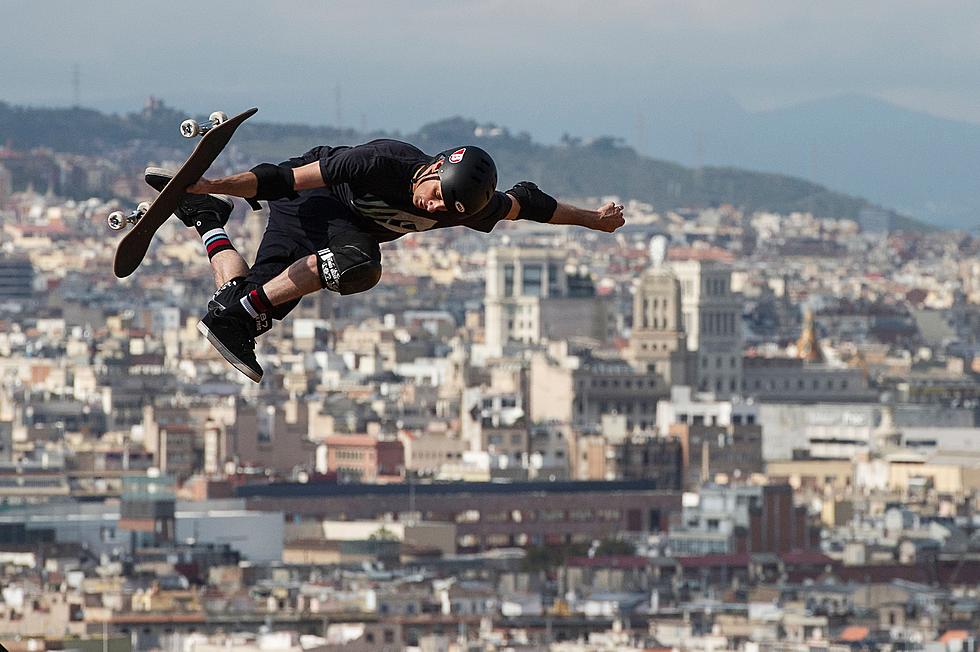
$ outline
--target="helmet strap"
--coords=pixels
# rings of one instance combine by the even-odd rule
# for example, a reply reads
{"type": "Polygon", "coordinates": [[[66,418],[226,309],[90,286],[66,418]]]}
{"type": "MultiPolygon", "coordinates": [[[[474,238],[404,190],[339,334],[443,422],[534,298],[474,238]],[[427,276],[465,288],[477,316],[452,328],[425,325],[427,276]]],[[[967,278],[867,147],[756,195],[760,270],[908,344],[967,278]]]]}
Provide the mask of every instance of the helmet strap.
{"type": "MultiPolygon", "coordinates": [[[[413,176],[412,184],[413,190],[420,184],[427,181],[440,178],[440,175],[436,171],[442,165],[437,165],[435,169],[427,175],[423,173],[430,168],[432,164],[420,168],[413,176]]],[[[441,160],[437,162],[441,164],[441,160]]]]}

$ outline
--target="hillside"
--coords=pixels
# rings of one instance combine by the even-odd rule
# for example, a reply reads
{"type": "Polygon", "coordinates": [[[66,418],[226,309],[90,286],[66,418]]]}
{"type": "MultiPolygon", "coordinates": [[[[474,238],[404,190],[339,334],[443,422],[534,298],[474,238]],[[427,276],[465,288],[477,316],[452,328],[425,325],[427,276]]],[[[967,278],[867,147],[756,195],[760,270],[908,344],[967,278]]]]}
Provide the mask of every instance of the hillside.
{"type": "MultiPolygon", "coordinates": [[[[400,137],[431,153],[465,142],[483,146],[496,157],[501,173],[501,188],[523,179],[532,179],[553,194],[564,197],[614,195],[646,201],[660,210],[707,206],[730,203],[750,211],[767,210],[778,212],[810,211],[821,217],[856,217],[861,208],[870,205],[866,200],[832,191],[820,185],[789,176],[748,171],[731,167],[692,168],[642,155],[609,137],[586,142],[567,137],[558,145],[535,144],[527,134],[514,135],[501,128],[457,117],[426,125],[417,133],[404,135],[377,133],[365,134],[331,128],[264,123],[253,119],[236,136],[236,145],[256,161],[288,158],[320,143],[350,144],[381,136],[400,137]]],[[[160,104],[151,109],[118,117],[80,108],[66,109],[24,108],[0,103],[0,143],[19,150],[44,147],[55,151],[112,157],[113,151],[139,149],[147,152],[146,160],[159,158],[159,152],[185,151],[188,144],[177,134],[177,125],[187,114],[160,104]]],[[[909,228],[924,226],[907,220],[909,228]]]]}

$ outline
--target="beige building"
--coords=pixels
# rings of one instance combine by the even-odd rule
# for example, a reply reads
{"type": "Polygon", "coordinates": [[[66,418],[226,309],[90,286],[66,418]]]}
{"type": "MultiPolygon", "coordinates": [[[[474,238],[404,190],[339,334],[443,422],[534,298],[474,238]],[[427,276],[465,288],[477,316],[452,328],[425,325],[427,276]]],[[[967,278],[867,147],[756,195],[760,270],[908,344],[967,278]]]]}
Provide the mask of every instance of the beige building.
{"type": "Polygon", "coordinates": [[[833,459],[810,459],[806,460],[790,460],[770,461],[766,463],[766,475],[774,482],[785,481],[797,490],[801,489],[823,493],[829,492],[841,494],[855,487],[855,465],[853,460],[833,459]]]}
{"type": "Polygon", "coordinates": [[[669,388],[663,377],[656,373],[645,370],[639,371],[624,359],[599,357],[584,352],[580,355],[570,355],[561,347],[551,347],[549,355],[539,354],[532,356],[529,372],[530,415],[533,423],[548,421],[571,424],[581,428],[598,427],[605,415],[623,416],[627,431],[646,431],[655,428],[658,401],[669,396],[669,388]]]}
{"type": "Polygon", "coordinates": [[[448,436],[444,433],[416,432],[406,432],[399,433],[398,438],[404,447],[405,463],[406,470],[422,474],[436,474],[444,464],[458,464],[462,458],[462,453],[469,449],[468,443],[464,439],[448,436]]]}
{"type": "Polygon", "coordinates": [[[688,385],[689,359],[686,334],[683,329],[682,307],[680,283],[672,271],[662,267],[652,267],[637,282],[633,310],[633,324],[628,355],[630,361],[638,370],[658,374],[670,385],[688,385]]]}
{"type": "Polygon", "coordinates": [[[980,453],[973,451],[939,453],[917,460],[907,457],[888,462],[888,482],[891,489],[904,492],[915,486],[924,486],[940,493],[947,493],[961,496],[980,490],[980,453]]]}
{"type": "Polygon", "coordinates": [[[568,265],[568,250],[558,249],[509,247],[505,248],[494,247],[488,253],[485,299],[486,344],[488,351],[499,354],[508,342],[533,344],[545,339],[561,340],[576,336],[588,336],[602,341],[607,340],[614,331],[615,315],[605,299],[597,297],[591,278],[587,272],[568,265]]]}

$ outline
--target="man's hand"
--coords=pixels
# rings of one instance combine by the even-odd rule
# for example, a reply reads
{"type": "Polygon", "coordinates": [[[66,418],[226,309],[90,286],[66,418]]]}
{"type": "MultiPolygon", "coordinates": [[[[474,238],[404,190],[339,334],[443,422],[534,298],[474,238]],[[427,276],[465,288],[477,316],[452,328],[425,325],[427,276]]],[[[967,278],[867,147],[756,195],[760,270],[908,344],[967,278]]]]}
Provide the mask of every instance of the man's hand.
{"type": "Polygon", "coordinates": [[[214,192],[212,180],[203,177],[187,188],[186,192],[192,194],[207,194],[214,192]]]}
{"type": "Polygon", "coordinates": [[[594,224],[589,228],[609,233],[613,232],[625,224],[625,220],[623,216],[623,206],[615,204],[614,202],[609,202],[598,209],[594,224]]]}
{"type": "MultiPolygon", "coordinates": [[[[625,220],[623,216],[623,206],[610,202],[604,205],[597,210],[588,210],[559,202],[556,210],[549,223],[553,224],[572,225],[582,226],[591,229],[611,233],[625,224],[625,220]]],[[[516,214],[517,210],[512,210],[512,214],[516,214]]]]}

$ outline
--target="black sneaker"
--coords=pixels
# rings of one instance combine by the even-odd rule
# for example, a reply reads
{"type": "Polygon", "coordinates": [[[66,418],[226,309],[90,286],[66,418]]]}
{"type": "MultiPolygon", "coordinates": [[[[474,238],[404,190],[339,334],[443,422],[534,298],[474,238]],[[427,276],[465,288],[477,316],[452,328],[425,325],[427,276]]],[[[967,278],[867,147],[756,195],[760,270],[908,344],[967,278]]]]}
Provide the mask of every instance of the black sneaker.
{"type": "Polygon", "coordinates": [[[248,321],[224,314],[222,309],[210,309],[198,325],[198,329],[227,361],[253,381],[257,383],[261,381],[263,371],[255,356],[255,341],[253,332],[248,321]]]}
{"type": "MultiPolygon", "coordinates": [[[[224,195],[208,195],[186,194],[179,202],[174,214],[188,227],[201,227],[206,221],[209,228],[223,227],[227,222],[230,216],[234,205],[231,199],[224,195]]],[[[144,173],[144,179],[146,183],[158,191],[162,191],[173,176],[174,172],[166,169],[154,167],[147,167],[144,173]]]]}

